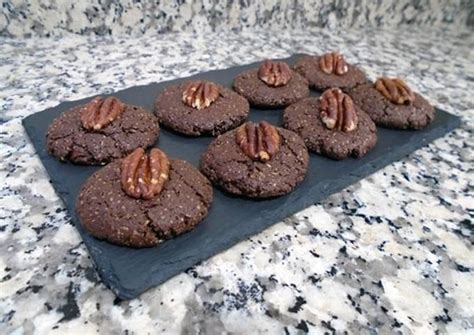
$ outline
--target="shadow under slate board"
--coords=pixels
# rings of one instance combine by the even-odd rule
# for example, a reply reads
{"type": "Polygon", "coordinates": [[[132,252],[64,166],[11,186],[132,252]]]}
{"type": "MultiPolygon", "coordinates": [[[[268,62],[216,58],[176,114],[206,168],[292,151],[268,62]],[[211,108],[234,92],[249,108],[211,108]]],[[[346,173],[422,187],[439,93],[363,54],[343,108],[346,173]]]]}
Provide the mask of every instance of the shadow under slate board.
{"type": "MultiPolygon", "coordinates": [[[[459,126],[459,118],[437,109],[436,119],[429,127],[420,131],[403,131],[378,128],[378,145],[362,159],[347,159],[343,161],[334,161],[314,154],[310,154],[310,166],[304,182],[289,195],[267,200],[253,200],[232,196],[214,188],[214,200],[208,217],[192,231],[152,248],[138,249],[117,246],[94,238],[84,230],[75,213],[75,201],[81,186],[100,167],[80,166],[61,162],[48,155],[45,146],[45,135],[49,124],[61,113],[91,98],[68,102],[24,118],[23,124],[37,152],[51,179],[51,183],[66,206],[94,261],[102,280],[120,299],[130,299],[178,274],[199,262],[216,254],[249,237],[369,175],[390,163],[396,161],[459,126]]],[[[211,141],[210,137],[196,138],[184,137],[163,128],[156,146],[163,149],[170,157],[185,159],[197,167],[201,155],[211,141]]],[[[166,86],[184,79],[133,87],[113,94],[127,103],[142,106],[152,111],[155,97],[166,86]]],[[[240,72],[256,67],[257,63],[197,74],[189,78],[209,79],[231,88],[233,78],[240,72]]],[[[282,125],[282,110],[261,110],[251,109],[250,119],[255,121],[264,119],[276,125],[282,125]]],[[[297,58],[298,54],[284,60],[292,65],[297,58]]]]}

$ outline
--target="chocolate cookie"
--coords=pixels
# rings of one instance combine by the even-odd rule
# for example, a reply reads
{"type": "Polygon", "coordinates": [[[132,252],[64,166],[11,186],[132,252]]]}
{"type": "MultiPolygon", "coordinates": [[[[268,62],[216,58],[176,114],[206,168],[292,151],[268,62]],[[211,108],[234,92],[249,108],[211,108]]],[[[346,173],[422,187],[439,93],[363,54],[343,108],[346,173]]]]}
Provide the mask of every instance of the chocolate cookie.
{"type": "Polygon", "coordinates": [[[283,62],[264,61],[259,68],[246,71],[238,75],[235,79],[233,85],[234,90],[246,98],[252,106],[259,108],[279,108],[284,107],[309,95],[309,91],[308,84],[305,78],[289,68],[287,64],[283,62]]]}
{"type": "Polygon", "coordinates": [[[284,112],[284,127],[297,133],[303,138],[305,143],[309,150],[328,157],[334,159],[338,160],[350,157],[358,158],[363,156],[375,146],[377,140],[376,127],[370,117],[356,106],[352,102],[348,96],[338,89],[327,90],[320,98],[311,97],[300,101],[287,107],[284,112]]]}
{"type": "Polygon", "coordinates": [[[111,97],[105,99],[98,97],[85,104],[75,107],[63,113],[52,122],[48,129],[46,137],[47,149],[49,153],[63,161],[70,161],[76,163],[93,165],[100,164],[105,164],[115,159],[123,157],[138,147],[147,147],[153,145],[159,136],[159,126],[156,117],[142,108],[121,103],[118,99],[111,97]]]}
{"type": "Polygon", "coordinates": [[[432,105],[420,95],[411,91],[412,100],[404,100],[399,103],[392,101],[388,98],[380,91],[376,87],[373,83],[367,83],[356,87],[349,92],[355,103],[370,116],[377,125],[389,128],[402,129],[421,129],[425,127],[433,121],[435,116],[435,111],[432,105]]]}
{"type": "Polygon", "coordinates": [[[207,135],[215,136],[239,125],[247,119],[249,111],[249,105],[246,99],[229,89],[215,83],[204,81],[188,81],[166,87],[159,95],[155,103],[155,112],[161,124],[178,132],[183,134],[192,136],[207,135]]]}
{"type": "Polygon", "coordinates": [[[106,240],[112,243],[137,248],[154,246],[166,239],[172,238],[190,230],[205,218],[211,205],[213,190],[208,180],[195,168],[187,162],[180,160],[169,160],[159,149],[153,149],[147,157],[142,149],[138,149],[124,159],[117,160],[100,169],[89,178],[82,187],[76,202],[76,210],[82,224],[91,234],[97,238],[106,240]]]}
{"type": "Polygon", "coordinates": [[[304,179],[308,166],[309,159],[307,150],[301,138],[294,133],[285,129],[274,127],[264,121],[257,125],[249,122],[238,128],[221,135],[211,143],[201,159],[200,169],[214,184],[233,194],[259,198],[279,196],[290,192],[304,179]]]}
{"type": "Polygon", "coordinates": [[[365,73],[353,65],[346,63],[342,55],[335,53],[329,53],[321,56],[311,56],[307,55],[300,58],[296,63],[294,67],[295,71],[299,73],[309,81],[309,85],[314,88],[322,91],[328,88],[334,87],[338,87],[344,90],[348,89],[360,84],[367,82],[367,79],[365,73]]]}

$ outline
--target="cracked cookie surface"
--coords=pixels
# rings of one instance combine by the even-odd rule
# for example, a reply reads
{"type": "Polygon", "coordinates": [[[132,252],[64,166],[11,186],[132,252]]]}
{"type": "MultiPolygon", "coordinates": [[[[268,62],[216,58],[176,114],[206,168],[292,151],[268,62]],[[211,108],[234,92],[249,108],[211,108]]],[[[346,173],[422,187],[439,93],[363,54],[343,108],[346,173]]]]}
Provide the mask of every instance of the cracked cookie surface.
{"type": "Polygon", "coordinates": [[[121,166],[122,160],[117,160],[100,169],[90,177],[82,187],[76,202],[76,211],[83,226],[96,238],[103,239],[115,244],[138,248],[155,246],[163,240],[172,238],[190,230],[203,220],[207,214],[212,201],[213,191],[210,182],[195,168],[190,164],[181,160],[171,160],[169,179],[164,185],[163,189],[157,197],[150,200],[136,199],[129,196],[122,190],[121,181],[121,166]]]}
{"type": "Polygon", "coordinates": [[[202,109],[197,109],[185,104],[182,99],[184,91],[189,83],[188,80],[184,82],[166,87],[159,95],[155,102],[155,114],[158,118],[161,124],[179,133],[191,136],[209,135],[214,136],[218,135],[241,124],[247,119],[249,111],[249,104],[247,100],[230,89],[217,85],[219,89],[219,97],[207,107],[202,109]]]}
{"type": "Polygon", "coordinates": [[[435,117],[435,112],[434,108],[429,102],[416,92],[414,94],[414,101],[410,104],[396,104],[387,99],[381,92],[376,89],[372,83],[368,83],[356,87],[348,92],[356,104],[370,116],[377,125],[389,128],[402,129],[421,129],[425,127],[433,121],[435,117]]]}
{"type": "Polygon", "coordinates": [[[252,106],[259,108],[277,108],[284,107],[309,95],[309,89],[307,80],[302,76],[294,71],[291,71],[291,78],[285,85],[276,87],[269,86],[259,78],[258,69],[252,69],[244,72],[238,75],[234,80],[233,86],[234,90],[246,98],[252,106]]]}
{"type": "Polygon", "coordinates": [[[278,196],[291,192],[305,177],[309,161],[308,152],[302,139],[295,133],[282,128],[277,128],[281,138],[281,146],[277,153],[267,162],[254,161],[245,154],[236,142],[235,138],[237,129],[230,131],[220,136],[211,143],[201,159],[200,169],[214,184],[233,194],[259,198],[264,198],[278,196]]]}
{"type": "Polygon", "coordinates": [[[319,98],[310,97],[291,105],[285,109],[283,117],[284,121],[284,127],[298,133],[304,140],[309,150],[333,159],[342,159],[350,157],[358,158],[364,156],[368,151],[374,147],[377,141],[377,133],[375,124],[368,115],[355,106],[358,117],[358,124],[355,130],[348,132],[340,131],[329,129],[325,126],[319,114],[320,102],[319,98]]]}
{"type": "Polygon", "coordinates": [[[296,63],[294,67],[295,71],[299,73],[308,80],[310,86],[318,90],[323,90],[334,87],[337,87],[343,90],[349,89],[359,84],[367,82],[367,79],[365,73],[354,65],[347,64],[348,69],[347,73],[341,75],[324,73],[320,66],[320,56],[302,56],[296,63]]]}
{"type": "Polygon", "coordinates": [[[86,130],[82,125],[81,120],[81,105],[73,108],[59,115],[49,126],[46,138],[48,152],[61,160],[81,164],[94,165],[105,164],[115,159],[122,158],[138,147],[146,148],[154,144],[159,134],[159,128],[157,120],[154,115],[142,108],[136,106],[126,105],[124,112],[113,121],[102,129],[93,131],[86,130]]]}

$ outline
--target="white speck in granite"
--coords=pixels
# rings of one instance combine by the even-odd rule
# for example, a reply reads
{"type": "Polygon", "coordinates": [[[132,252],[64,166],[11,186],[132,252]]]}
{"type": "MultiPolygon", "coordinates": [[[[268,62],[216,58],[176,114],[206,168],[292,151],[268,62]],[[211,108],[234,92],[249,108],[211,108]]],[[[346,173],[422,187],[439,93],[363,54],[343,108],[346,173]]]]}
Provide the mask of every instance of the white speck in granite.
{"type": "Polygon", "coordinates": [[[441,306],[431,294],[422,287],[414,283],[410,280],[406,280],[398,277],[394,278],[389,277],[387,278],[382,278],[381,282],[386,298],[391,302],[392,307],[388,314],[399,320],[406,325],[413,329],[413,332],[430,333],[436,330],[428,323],[437,316],[442,314],[442,310],[441,306]]]}
{"type": "Polygon", "coordinates": [[[472,51],[474,44],[473,34],[438,30],[407,33],[403,30],[312,30],[301,32],[289,30],[276,35],[266,30],[254,30],[241,33],[177,34],[149,35],[138,38],[84,37],[69,35],[65,38],[16,40],[2,37],[0,59],[0,254],[0,333],[126,333],[135,334],[158,333],[325,333],[463,333],[473,331],[474,319],[472,225],[474,203],[472,177],[474,118],[472,51]],[[101,93],[254,61],[269,57],[284,57],[297,52],[318,53],[329,50],[340,50],[366,70],[372,79],[383,73],[402,75],[434,104],[463,119],[461,128],[321,202],[205,261],[131,301],[119,301],[101,283],[86,250],[54,190],[20,123],[21,118],[67,100],[74,100],[101,93]]]}

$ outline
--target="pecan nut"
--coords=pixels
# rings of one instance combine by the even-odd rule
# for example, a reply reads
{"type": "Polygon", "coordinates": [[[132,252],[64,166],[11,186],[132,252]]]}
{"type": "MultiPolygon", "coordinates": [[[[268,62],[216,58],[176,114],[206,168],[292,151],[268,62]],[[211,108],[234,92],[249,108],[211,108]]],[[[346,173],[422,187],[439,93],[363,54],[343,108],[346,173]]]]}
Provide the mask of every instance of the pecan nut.
{"type": "Polygon", "coordinates": [[[334,129],[346,132],[354,131],[357,128],[358,118],[352,99],[338,88],[333,88],[325,91],[320,98],[320,114],[321,120],[328,129],[334,129]]]}
{"type": "Polygon", "coordinates": [[[396,104],[408,104],[412,103],[415,99],[415,94],[402,79],[396,78],[383,77],[376,80],[375,86],[377,90],[381,92],[387,99],[396,104]]]}
{"type": "Polygon", "coordinates": [[[169,177],[170,163],[166,154],[157,148],[153,148],[147,156],[143,148],[137,148],[134,152],[129,155],[122,161],[121,176],[121,185],[124,192],[131,197],[139,199],[141,198],[147,200],[151,199],[158,195],[162,190],[165,183],[169,177]]]}
{"type": "Polygon", "coordinates": [[[327,53],[320,57],[319,62],[320,69],[327,74],[331,74],[342,75],[348,72],[348,66],[343,56],[336,52],[330,52],[332,53],[327,53]]]}
{"type": "Polygon", "coordinates": [[[262,162],[267,162],[279,151],[281,142],[280,136],[277,129],[266,121],[262,121],[258,124],[248,122],[238,128],[236,132],[236,142],[244,153],[253,160],[258,160],[262,162]]]}
{"type": "Polygon", "coordinates": [[[220,93],[219,88],[215,83],[207,81],[191,81],[186,87],[182,95],[182,100],[186,105],[194,108],[200,110],[208,107],[219,98],[220,93]]]}
{"type": "Polygon", "coordinates": [[[258,71],[258,75],[259,79],[266,83],[268,86],[277,87],[286,85],[290,80],[292,76],[292,72],[289,66],[284,62],[277,62],[269,60],[265,60],[261,65],[258,71]]]}
{"type": "Polygon", "coordinates": [[[83,127],[88,130],[99,130],[103,128],[109,124],[117,118],[125,109],[124,104],[118,99],[114,97],[103,98],[101,97],[96,97],[85,105],[82,109],[81,114],[81,122],[83,127]]]}

